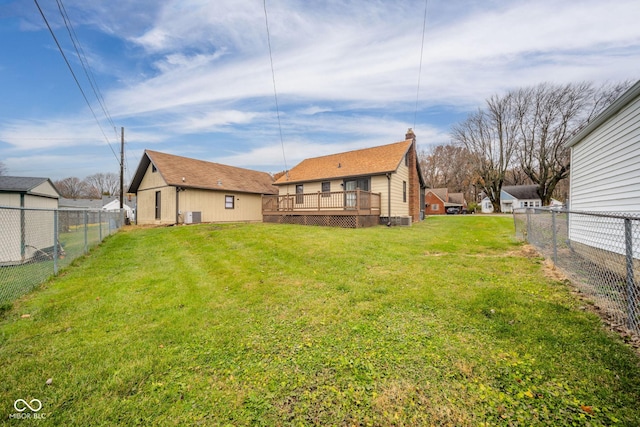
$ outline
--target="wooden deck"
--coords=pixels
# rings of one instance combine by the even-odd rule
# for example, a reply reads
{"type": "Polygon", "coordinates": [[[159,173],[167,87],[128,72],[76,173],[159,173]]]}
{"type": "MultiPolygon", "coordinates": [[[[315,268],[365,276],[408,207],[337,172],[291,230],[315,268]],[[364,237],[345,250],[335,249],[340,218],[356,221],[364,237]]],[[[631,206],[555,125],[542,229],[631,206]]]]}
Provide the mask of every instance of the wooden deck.
{"type": "Polygon", "coordinates": [[[358,190],[352,191],[325,192],[279,195],[265,195],[262,199],[262,212],[264,222],[291,223],[310,225],[317,225],[347,227],[360,227],[378,225],[381,207],[381,194],[358,190]]]}

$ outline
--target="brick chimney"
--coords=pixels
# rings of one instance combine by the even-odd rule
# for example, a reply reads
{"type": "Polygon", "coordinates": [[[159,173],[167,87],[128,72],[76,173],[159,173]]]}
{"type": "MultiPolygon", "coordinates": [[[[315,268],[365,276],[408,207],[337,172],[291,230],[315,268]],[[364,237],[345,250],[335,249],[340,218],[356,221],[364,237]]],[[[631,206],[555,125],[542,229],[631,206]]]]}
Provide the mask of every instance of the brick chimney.
{"type": "Polygon", "coordinates": [[[416,136],[412,129],[413,128],[409,128],[405,136],[405,140],[409,140],[410,139],[414,141],[415,143],[416,137],[416,136]]]}
{"type": "Polygon", "coordinates": [[[412,222],[420,222],[420,193],[421,189],[417,169],[416,137],[416,136],[411,128],[409,128],[405,136],[405,140],[412,140],[413,142],[411,145],[407,154],[409,171],[408,184],[409,187],[408,192],[409,214],[412,218],[412,222]]]}

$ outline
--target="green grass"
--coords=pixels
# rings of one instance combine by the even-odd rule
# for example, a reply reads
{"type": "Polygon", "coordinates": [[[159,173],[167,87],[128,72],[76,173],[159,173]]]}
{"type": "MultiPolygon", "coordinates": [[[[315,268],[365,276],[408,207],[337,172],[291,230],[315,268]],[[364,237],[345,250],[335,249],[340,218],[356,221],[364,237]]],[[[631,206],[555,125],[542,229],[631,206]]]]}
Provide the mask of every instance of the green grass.
{"type": "Polygon", "coordinates": [[[513,240],[513,222],[508,216],[433,217],[411,227],[378,227],[358,230],[266,224],[214,225],[130,230],[116,234],[38,290],[14,304],[0,322],[0,419],[9,419],[16,399],[43,401],[41,425],[451,425],[544,425],[640,425],[640,359],[622,341],[604,330],[598,318],[582,309],[564,284],[544,277],[541,259],[524,256],[520,244],[513,240]]]}
{"type": "MultiPolygon", "coordinates": [[[[38,256],[23,264],[9,265],[0,265],[0,312],[5,307],[10,307],[14,300],[27,293],[54,275],[55,268],[52,254],[53,248],[47,248],[50,254],[49,258],[38,256]]],[[[88,224],[86,236],[83,227],[71,227],[70,232],[61,232],[58,239],[65,253],[59,254],[56,268],[61,269],[69,265],[78,257],[84,254],[85,247],[90,248],[100,243],[101,224],[88,224]]],[[[102,226],[102,234],[106,237],[111,230],[102,226]]]]}

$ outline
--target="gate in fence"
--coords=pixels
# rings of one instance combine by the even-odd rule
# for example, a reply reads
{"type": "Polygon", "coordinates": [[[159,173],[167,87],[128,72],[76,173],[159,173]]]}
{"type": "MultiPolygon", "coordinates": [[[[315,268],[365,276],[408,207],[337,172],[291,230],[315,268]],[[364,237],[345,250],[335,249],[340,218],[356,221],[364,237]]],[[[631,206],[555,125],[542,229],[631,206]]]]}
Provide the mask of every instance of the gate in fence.
{"type": "Polygon", "coordinates": [[[9,207],[0,207],[0,304],[6,304],[25,294],[69,264],[76,258],[88,252],[90,248],[98,244],[107,236],[114,233],[124,224],[125,211],[40,209],[9,207]]]}
{"type": "Polygon", "coordinates": [[[584,293],[615,322],[625,326],[636,333],[640,333],[640,214],[607,213],[601,212],[583,212],[550,208],[526,208],[514,210],[514,220],[516,231],[516,236],[535,246],[546,257],[553,260],[554,264],[563,270],[579,289],[584,293]]]}

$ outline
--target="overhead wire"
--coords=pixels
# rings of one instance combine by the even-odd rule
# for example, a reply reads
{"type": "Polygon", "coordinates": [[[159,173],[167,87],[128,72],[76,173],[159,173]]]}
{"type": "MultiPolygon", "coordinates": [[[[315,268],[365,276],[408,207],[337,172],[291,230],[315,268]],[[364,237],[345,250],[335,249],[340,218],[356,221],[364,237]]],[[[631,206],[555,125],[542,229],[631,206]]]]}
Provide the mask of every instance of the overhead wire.
{"type": "Polygon", "coordinates": [[[108,145],[117,161],[120,162],[118,156],[114,150],[99,121],[96,114],[89,101],[73,69],[62,48],[45,15],[38,2],[38,0],[34,0],[37,7],[59,50],[64,60],[72,75],[74,80],[80,91],[96,122],[108,145]]]}
{"type": "Polygon", "coordinates": [[[420,60],[418,78],[416,98],[413,127],[415,132],[416,127],[417,115],[419,99],[421,79],[423,58],[424,44],[426,29],[427,16],[428,0],[425,0],[425,5],[423,21],[422,36],[420,56],[420,60]]]}
{"type": "Polygon", "coordinates": [[[270,62],[271,68],[275,102],[276,112],[281,143],[284,165],[286,173],[288,174],[288,168],[286,159],[284,142],[280,117],[278,99],[277,95],[275,74],[273,62],[272,51],[268,18],[266,0],[263,0],[263,3],[265,19],[266,28],[270,62]]]}
{"type": "Polygon", "coordinates": [[[78,58],[95,96],[102,109],[103,113],[113,128],[117,139],[117,130],[115,125],[109,112],[90,65],[75,31],[62,0],[56,0],[59,10],[68,33],[77,54],[78,58]]]}

